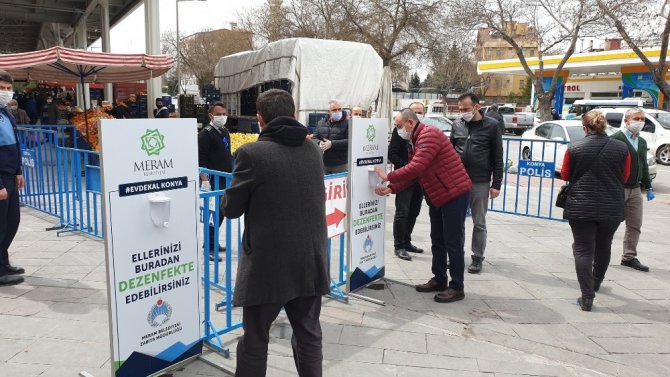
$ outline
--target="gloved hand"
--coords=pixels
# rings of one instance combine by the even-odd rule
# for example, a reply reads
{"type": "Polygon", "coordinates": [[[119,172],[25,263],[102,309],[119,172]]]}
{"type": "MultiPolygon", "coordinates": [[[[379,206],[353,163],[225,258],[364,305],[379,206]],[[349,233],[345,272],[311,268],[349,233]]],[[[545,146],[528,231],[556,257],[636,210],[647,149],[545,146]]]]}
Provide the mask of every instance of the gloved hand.
{"type": "Polygon", "coordinates": [[[655,199],[655,195],[653,189],[648,189],[646,192],[648,202],[649,201],[651,201],[655,199]]]}

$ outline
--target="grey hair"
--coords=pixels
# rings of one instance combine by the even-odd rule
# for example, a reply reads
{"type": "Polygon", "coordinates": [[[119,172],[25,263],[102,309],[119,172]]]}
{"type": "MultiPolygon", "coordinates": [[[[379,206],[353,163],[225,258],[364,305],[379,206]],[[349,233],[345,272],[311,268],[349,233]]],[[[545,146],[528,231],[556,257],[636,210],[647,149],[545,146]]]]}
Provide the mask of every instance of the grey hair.
{"type": "Polygon", "coordinates": [[[339,105],[337,106],[342,107],[343,104],[342,101],[336,99],[332,99],[328,101],[328,107],[329,107],[334,104],[339,105]]]}
{"type": "Polygon", "coordinates": [[[8,105],[17,104],[18,104],[17,100],[15,99],[11,99],[8,103],[8,105]]]}
{"type": "Polygon", "coordinates": [[[644,110],[642,108],[636,107],[632,107],[634,108],[631,108],[626,111],[624,119],[628,119],[634,114],[645,114],[644,110]]]}
{"type": "Polygon", "coordinates": [[[401,110],[400,114],[403,121],[412,120],[416,123],[420,123],[418,117],[415,112],[408,108],[404,108],[406,109],[401,110]]]}

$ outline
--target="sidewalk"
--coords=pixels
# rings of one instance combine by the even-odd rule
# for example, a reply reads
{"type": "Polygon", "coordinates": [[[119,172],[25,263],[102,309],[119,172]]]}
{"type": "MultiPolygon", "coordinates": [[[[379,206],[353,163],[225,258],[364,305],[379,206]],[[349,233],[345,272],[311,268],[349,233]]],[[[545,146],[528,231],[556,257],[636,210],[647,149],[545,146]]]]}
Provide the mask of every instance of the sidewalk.
{"type": "MultiPolygon", "coordinates": [[[[465,276],[466,300],[440,305],[432,300],[433,294],[415,292],[413,288],[396,282],[387,282],[382,290],[365,289],[357,293],[385,301],[385,306],[352,298],[349,305],[325,298],[321,317],[324,336],[324,376],[495,376],[670,376],[670,237],[666,237],[670,196],[664,195],[645,208],[644,226],[640,244],[640,259],[651,267],[651,273],[639,272],[619,265],[623,226],[614,239],[611,265],[591,312],[581,312],[575,302],[579,294],[571,251],[572,237],[567,223],[493,213],[488,214],[489,240],[482,274],[465,276]]],[[[110,376],[104,248],[102,242],[74,233],[61,235],[43,230],[55,223],[53,218],[23,207],[21,227],[10,252],[12,264],[26,268],[26,283],[0,289],[0,376],[76,376],[82,369],[96,376],[110,376]]],[[[430,247],[427,208],[423,209],[415,230],[414,243],[428,251],[407,262],[393,257],[390,219],[394,208],[388,201],[386,277],[409,284],[424,283],[430,276],[430,247]]],[[[268,376],[296,376],[290,345],[291,329],[285,316],[281,314],[272,330],[268,376]]],[[[170,374],[175,377],[226,375],[200,360],[170,374]]],[[[205,359],[233,368],[238,330],[224,337],[232,353],[231,360],[206,351],[205,359]]],[[[471,225],[468,218],[466,240],[470,240],[471,225]]]]}

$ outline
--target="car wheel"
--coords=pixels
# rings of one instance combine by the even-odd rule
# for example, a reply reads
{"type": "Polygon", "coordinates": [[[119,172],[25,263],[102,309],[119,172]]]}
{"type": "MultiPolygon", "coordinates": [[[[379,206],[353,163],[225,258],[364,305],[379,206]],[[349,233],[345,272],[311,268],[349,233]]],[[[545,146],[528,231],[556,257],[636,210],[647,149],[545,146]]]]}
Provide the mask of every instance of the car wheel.
{"type": "Polygon", "coordinates": [[[661,145],[657,150],[656,157],[658,162],[661,164],[666,165],[670,165],[670,145],[661,145]]]}
{"type": "Polygon", "coordinates": [[[530,149],[527,147],[525,147],[522,152],[522,159],[525,160],[530,160],[531,158],[530,153],[530,149]]]}
{"type": "Polygon", "coordinates": [[[515,130],[514,133],[515,135],[520,136],[524,133],[524,130],[515,130]]]}

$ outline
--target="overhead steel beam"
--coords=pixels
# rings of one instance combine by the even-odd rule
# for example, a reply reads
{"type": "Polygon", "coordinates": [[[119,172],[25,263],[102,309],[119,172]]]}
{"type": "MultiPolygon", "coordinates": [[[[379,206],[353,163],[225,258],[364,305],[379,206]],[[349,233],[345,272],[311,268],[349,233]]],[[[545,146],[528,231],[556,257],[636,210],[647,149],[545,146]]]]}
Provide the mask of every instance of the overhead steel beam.
{"type": "Polygon", "coordinates": [[[1,16],[2,18],[7,19],[30,22],[41,23],[56,23],[71,24],[75,19],[74,15],[54,12],[40,13],[34,13],[4,9],[1,16]]]}

